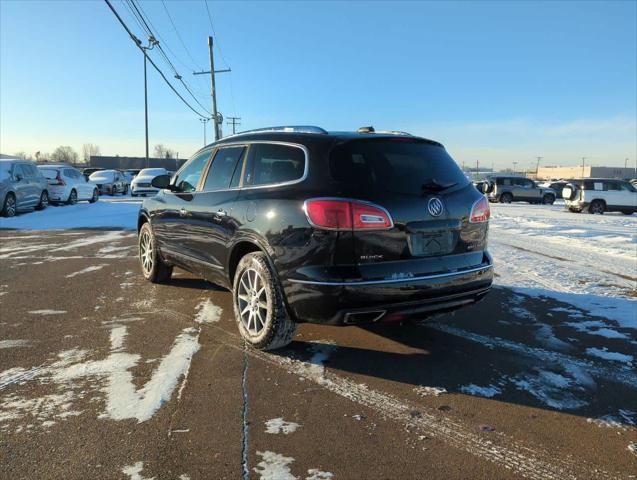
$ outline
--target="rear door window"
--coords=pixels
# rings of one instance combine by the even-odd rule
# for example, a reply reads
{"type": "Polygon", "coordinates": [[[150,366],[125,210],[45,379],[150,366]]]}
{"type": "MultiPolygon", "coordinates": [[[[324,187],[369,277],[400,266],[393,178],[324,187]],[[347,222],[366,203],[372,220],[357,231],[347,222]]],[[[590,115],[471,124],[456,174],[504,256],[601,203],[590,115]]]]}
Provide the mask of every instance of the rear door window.
{"type": "Polygon", "coordinates": [[[424,191],[441,190],[457,185],[466,185],[470,182],[443,147],[415,140],[393,139],[354,140],[335,147],[330,156],[329,166],[331,176],[336,180],[362,190],[384,191],[393,193],[419,195],[424,191]]]}
{"type": "Polygon", "coordinates": [[[209,169],[203,189],[203,191],[211,191],[227,189],[236,170],[241,163],[240,160],[243,156],[246,147],[241,146],[237,147],[222,148],[218,150],[209,169]]]}
{"type": "Polygon", "coordinates": [[[58,171],[54,169],[40,169],[41,172],[44,177],[48,179],[56,179],[58,174],[58,171]]]}
{"type": "Polygon", "coordinates": [[[249,186],[253,186],[286,183],[301,179],[305,172],[305,154],[303,150],[297,147],[287,145],[275,144],[258,144],[251,145],[250,152],[250,156],[246,171],[245,184],[249,186]]]}

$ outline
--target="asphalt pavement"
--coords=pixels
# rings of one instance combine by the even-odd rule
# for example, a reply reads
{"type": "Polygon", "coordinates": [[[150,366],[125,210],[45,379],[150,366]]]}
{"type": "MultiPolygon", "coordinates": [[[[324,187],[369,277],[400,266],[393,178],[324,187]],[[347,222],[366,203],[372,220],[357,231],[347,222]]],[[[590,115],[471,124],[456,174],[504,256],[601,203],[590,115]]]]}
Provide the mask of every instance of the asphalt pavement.
{"type": "Polygon", "coordinates": [[[620,360],[635,354],[635,330],[615,328],[621,338],[600,337],[577,329],[572,323],[597,320],[574,307],[546,298],[525,297],[505,288],[495,288],[482,303],[428,321],[340,328],[303,324],[290,347],[272,353],[245,349],[236,329],[230,293],[178,269],[169,285],[153,285],[145,281],[138,268],[134,231],[73,230],[65,231],[0,231],[0,479],[221,479],[225,478],[308,479],[505,479],[634,478],[637,474],[637,373],[631,364],[590,356],[591,347],[616,352],[620,360]],[[551,329],[538,329],[538,321],[551,329]]]}

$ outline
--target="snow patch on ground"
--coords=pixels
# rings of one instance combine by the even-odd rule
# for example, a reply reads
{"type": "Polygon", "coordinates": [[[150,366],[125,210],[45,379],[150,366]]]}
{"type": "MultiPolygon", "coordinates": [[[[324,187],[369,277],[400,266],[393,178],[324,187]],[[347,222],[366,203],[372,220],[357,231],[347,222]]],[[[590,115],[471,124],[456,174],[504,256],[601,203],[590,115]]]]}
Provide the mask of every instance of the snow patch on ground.
{"type": "Polygon", "coordinates": [[[266,433],[274,434],[278,434],[282,433],[286,435],[295,432],[300,425],[294,422],[290,422],[286,421],[279,417],[279,418],[272,419],[265,422],[266,428],[266,433]]]}
{"type": "Polygon", "coordinates": [[[27,312],[30,314],[37,315],[58,315],[65,314],[68,312],[64,310],[61,310],[41,309],[43,310],[35,310],[27,312]]]}
{"type": "Polygon", "coordinates": [[[11,218],[0,217],[0,228],[39,230],[82,228],[118,228],[132,230],[137,228],[137,218],[141,202],[130,199],[115,202],[103,198],[93,204],[82,202],[75,205],[51,206],[43,210],[20,214],[11,218]]]}
{"type": "Polygon", "coordinates": [[[280,454],[270,451],[257,451],[257,455],[261,457],[262,459],[253,470],[260,475],[260,480],[298,480],[298,477],[296,477],[292,474],[289,466],[294,462],[294,458],[290,457],[286,457],[280,454]]]}
{"type": "Polygon", "coordinates": [[[502,391],[497,385],[480,386],[473,384],[469,384],[460,387],[460,391],[467,394],[471,395],[484,397],[491,398],[502,393],[502,391]]]}
{"type": "Polygon", "coordinates": [[[595,347],[591,347],[586,349],[586,354],[597,357],[605,360],[622,362],[631,365],[633,360],[633,356],[616,352],[609,351],[604,347],[600,349],[595,347]]]}
{"type": "Polygon", "coordinates": [[[202,324],[207,323],[217,323],[221,317],[223,310],[222,308],[214,304],[208,299],[199,303],[196,308],[197,312],[195,316],[195,322],[202,324]]]}
{"type": "Polygon", "coordinates": [[[126,466],[122,468],[122,472],[129,477],[130,480],[152,480],[156,477],[142,477],[141,473],[143,469],[143,462],[138,460],[134,465],[126,466]]]}
{"type": "Polygon", "coordinates": [[[0,340],[0,349],[17,348],[29,347],[31,342],[29,340],[23,339],[11,339],[7,340],[0,340]]]}
{"type": "Polygon", "coordinates": [[[596,418],[588,418],[587,422],[597,425],[599,427],[620,429],[625,430],[627,426],[633,426],[637,424],[637,413],[626,409],[621,409],[615,414],[609,414],[596,418]]]}
{"type": "Polygon", "coordinates": [[[104,267],[108,265],[104,264],[100,264],[102,265],[96,265],[87,267],[79,271],[66,275],[66,278],[72,278],[78,275],[80,275],[100,270],[104,267]]]}
{"type": "Polygon", "coordinates": [[[414,388],[415,393],[420,396],[439,396],[448,393],[446,389],[442,387],[419,386],[414,388]]]}

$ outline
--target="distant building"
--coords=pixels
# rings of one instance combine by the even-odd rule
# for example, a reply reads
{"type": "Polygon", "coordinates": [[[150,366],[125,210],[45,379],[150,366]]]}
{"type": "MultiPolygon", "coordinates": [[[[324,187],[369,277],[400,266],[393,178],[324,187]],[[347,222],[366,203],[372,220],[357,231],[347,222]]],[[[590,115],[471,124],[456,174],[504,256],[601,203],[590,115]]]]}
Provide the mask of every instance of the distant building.
{"type": "Polygon", "coordinates": [[[149,158],[147,163],[145,157],[106,156],[90,156],[89,166],[93,168],[118,169],[141,169],[149,167],[152,168],[165,168],[166,170],[175,171],[185,163],[187,159],[153,158],[149,158]]]}
{"type": "Polygon", "coordinates": [[[592,166],[580,166],[540,166],[537,175],[537,179],[545,180],[556,179],[587,178],[603,178],[626,179],[631,179],[637,177],[636,168],[592,166]]]}

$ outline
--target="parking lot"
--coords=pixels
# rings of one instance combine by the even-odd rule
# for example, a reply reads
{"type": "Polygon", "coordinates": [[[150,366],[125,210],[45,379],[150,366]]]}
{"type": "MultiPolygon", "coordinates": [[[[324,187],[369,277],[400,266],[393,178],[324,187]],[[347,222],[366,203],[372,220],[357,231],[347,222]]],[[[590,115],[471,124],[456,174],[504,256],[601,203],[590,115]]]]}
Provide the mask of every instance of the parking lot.
{"type": "Polygon", "coordinates": [[[496,286],[482,303],[428,321],[341,328],[302,324],[294,342],[286,349],[266,354],[244,348],[236,329],[230,293],[178,269],[168,285],[150,285],[140,274],[136,253],[135,213],[140,203],[125,196],[95,203],[53,208],[0,221],[0,274],[0,478],[110,478],[141,479],[258,478],[272,479],[469,478],[634,478],[637,471],[637,376],[634,359],[637,343],[637,267],[635,263],[637,218],[618,215],[592,216],[565,212],[562,206],[494,205],[489,239],[496,266],[496,286]]]}

